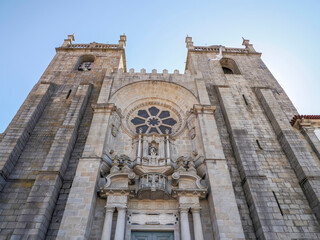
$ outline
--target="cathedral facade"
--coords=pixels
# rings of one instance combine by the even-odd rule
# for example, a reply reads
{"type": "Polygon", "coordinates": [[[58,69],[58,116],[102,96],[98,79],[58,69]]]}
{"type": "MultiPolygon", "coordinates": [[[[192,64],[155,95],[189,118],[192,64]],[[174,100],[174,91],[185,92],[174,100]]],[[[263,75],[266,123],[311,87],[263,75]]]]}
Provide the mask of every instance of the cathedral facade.
{"type": "Polygon", "coordinates": [[[56,54],[39,81],[32,90],[6,130],[0,136],[0,239],[49,239],[156,240],[277,239],[320,239],[320,115],[299,115],[284,91],[262,61],[261,56],[247,40],[243,39],[243,48],[232,48],[214,45],[206,47],[194,45],[191,37],[186,37],[187,59],[184,73],[152,70],[149,74],[144,68],[137,72],[133,69],[127,71],[125,51],[126,36],[121,34],[119,44],[74,44],[74,35],[69,35],[60,47],[56,48],[56,54]]]}

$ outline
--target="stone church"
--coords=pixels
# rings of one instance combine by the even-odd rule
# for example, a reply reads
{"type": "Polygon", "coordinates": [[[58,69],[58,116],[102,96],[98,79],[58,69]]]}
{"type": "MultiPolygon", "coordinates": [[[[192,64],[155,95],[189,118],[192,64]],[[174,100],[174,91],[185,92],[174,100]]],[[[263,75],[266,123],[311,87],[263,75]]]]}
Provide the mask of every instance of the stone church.
{"type": "Polygon", "coordinates": [[[234,48],[216,45],[208,46],[194,46],[192,37],[186,36],[187,58],[184,73],[152,70],[149,74],[144,68],[137,72],[133,69],[127,70],[125,50],[127,36],[121,35],[118,44],[105,44],[93,42],[89,44],[75,44],[73,35],[69,35],[60,47],[56,47],[56,54],[39,81],[34,87],[5,131],[0,136],[0,239],[49,239],[156,240],[196,240],[259,239],[263,240],[292,239],[320,239],[320,115],[299,115],[284,91],[265,65],[249,40],[243,39],[243,48],[234,48]]]}

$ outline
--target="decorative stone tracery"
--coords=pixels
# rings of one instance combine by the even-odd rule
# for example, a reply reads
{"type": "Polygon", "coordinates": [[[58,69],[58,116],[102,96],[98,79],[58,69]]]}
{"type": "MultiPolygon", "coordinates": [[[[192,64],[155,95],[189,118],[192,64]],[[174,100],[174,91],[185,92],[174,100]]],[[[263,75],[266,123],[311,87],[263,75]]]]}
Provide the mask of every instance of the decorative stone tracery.
{"type": "Polygon", "coordinates": [[[181,125],[181,117],[179,113],[174,109],[168,105],[163,103],[154,101],[146,105],[144,103],[139,105],[131,110],[128,115],[127,119],[128,125],[132,132],[138,133],[149,134],[153,133],[160,134],[165,134],[168,132],[169,134],[176,133],[181,125]]]}

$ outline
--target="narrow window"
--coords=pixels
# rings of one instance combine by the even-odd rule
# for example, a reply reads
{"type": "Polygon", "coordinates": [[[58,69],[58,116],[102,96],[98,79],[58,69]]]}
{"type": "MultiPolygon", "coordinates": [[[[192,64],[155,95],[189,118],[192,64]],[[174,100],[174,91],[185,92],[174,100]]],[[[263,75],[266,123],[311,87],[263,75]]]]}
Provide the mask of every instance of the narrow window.
{"type": "Polygon", "coordinates": [[[257,146],[258,144],[259,149],[263,150],[263,149],[260,144],[259,140],[256,140],[257,146]]]}
{"type": "Polygon", "coordinates": [[[70,95],[72,90],[70,89],[68,92],[67,97],[66,95],[66,99],[68,99],[70,95]]]}
{"type": "Polygon", "coordinates": [[[249,105],[247,100],[245,96],[246,95],[242,95],[246,105],[249,105]]]}
{"type": "Polygon", "coordinates": [[[272,192],[277,203],[279,209],[282,216],[284,215],[281,207],[277,197],[274,191],[272,191],[272,192]]]}

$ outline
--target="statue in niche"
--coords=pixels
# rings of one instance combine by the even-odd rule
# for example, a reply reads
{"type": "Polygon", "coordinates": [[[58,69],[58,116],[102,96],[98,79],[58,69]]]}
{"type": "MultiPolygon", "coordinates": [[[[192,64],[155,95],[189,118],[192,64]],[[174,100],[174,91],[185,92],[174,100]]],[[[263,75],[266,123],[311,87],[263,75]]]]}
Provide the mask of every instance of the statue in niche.
{"type": "Polygon", "coordinates": [[[158,144],[154,141],[152,141],[149,145],[149,155],[153,157],[157,156],[159,153],[159,149],[157,148],[159,148],[158,144]]]}
{"type": "Polygon", "coordinates": [[[111,126],[111,133],[113,137],[116,137],[117,135],[118,129],[113,123],[111,126]]]}

